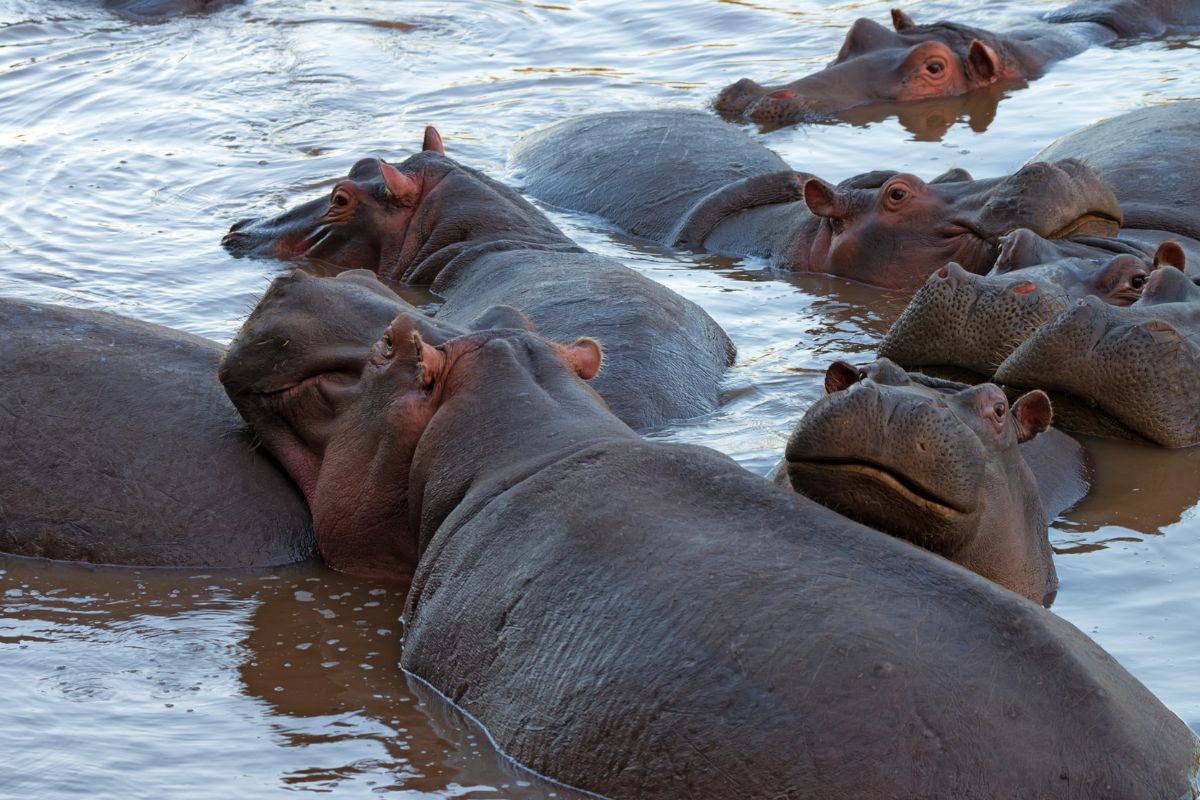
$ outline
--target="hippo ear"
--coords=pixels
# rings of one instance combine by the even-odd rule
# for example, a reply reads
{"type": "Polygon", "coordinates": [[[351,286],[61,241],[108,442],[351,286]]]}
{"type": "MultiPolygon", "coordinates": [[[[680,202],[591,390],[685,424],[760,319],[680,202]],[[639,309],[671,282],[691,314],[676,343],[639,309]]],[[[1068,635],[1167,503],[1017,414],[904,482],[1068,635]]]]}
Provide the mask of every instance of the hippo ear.
{"type": "Polygon", "coordinates": [[[1013,405],[1011,411],[1017,425],[1018,442],[1023,443],[1032,439],[1049,428],[1053,419],[1053,415],[1050,401],[1047,395],[1041,390],[1033,390],[1020,397],[1013,405]]]}
{"type": "Polygon", "coordinates": [[[824,387],[827,394],[832,394],[846,389],[858,382],[862,376],[859,369],[845,361],[839,360],[832,363],[827,369],[824,382],[824,387]]]}
{"type": "Polygon", "coordinates": [[[806,204],[812,213],[820,217],[829,218],[840,218],[846,216],[844,209],[839,201],[836,189],[819,178],[811,178],[804,184],[804,196],[806,204]]]}
{"type": "Polygon", "coordinates": [[[956,182],[972,182],[973,178],[969,172],[964,169],[955,167],[934,178],[930,183],[933,184],[942,184],[956,182]]]}
{"type": "Polygon", "coordinates": [[[418,331],[414,328],[411,333],[411,340],[414,350],[417,369],[417,380],[424,389],[430,387],[442,372],[445,366],[445,356],[442,351],[425,342],[418,331]]]}
{"type": "Polygon", "coordinates": [[[893,27],[896,32],[903,32],[912,28],[916,27],[915,23],[911,17],[899,8],[892,8],[891,13],[893,27]]]}
{"type": "Polygon", "coordinates": [[[603,356],[601,347],[597,341],[589,337],[584,337],[569,345],[559,345],[560,352],[579,377],[589,381],[598,374],[602,366],[603,356]]]}
{"type": "Polygon", "coordinates": [[[501,329],[523,329],[531,332],[536,330],[534,325],[525,314],[515,307],[507,305],[494,305],[487,309],[472,321],[469,326],[470,331],[479,331],[501,329]]]}
{"type": "Polygon", "coordinates": [[[1153,262],[1156,269],[1163,266],[1169,266],[1186,272],[1186,253],[1178,243],[1173,241],[1165,241],[1160,244],[1155,253],[1153,262]]]}
{"type": "Polygon", "coordinates": [[[444,144],[440,134],[434,126],[430,125],[425,128],[422,149],[424,151],[431,151],[445,156],[444,144]]]}
{"type": "Polygon", "coordinates": [[[388,196],[394,200],[405,206],[415,206],[420,194],[420,184],[411,177],[400,172],[390,164],[380,162],[380,169],[388,196]]]}
{"type": "Polygon", "coordinates": [[[974,87],[981,87],[995,83],[1000,77],[1002,66],[1001,60],[993,49],[978,39],[973,39],[970,45],[966,65],[968,78],[974,87]]]}

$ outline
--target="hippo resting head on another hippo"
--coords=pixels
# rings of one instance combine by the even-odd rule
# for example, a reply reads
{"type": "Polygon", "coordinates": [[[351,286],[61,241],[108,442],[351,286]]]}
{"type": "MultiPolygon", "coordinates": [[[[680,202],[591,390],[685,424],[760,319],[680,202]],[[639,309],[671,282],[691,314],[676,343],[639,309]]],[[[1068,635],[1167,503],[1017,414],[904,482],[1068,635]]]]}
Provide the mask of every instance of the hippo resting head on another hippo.
{"type": "Polygon", "coordinates": [[[1163,242],[1153,258],[1129,253],[1101,258],[1059,257],[1045,263],[1037,263],[1035,255],[1043,246],[1057,253],[1059,242],[1049,242],[1023,229],[1001,238],[1001,254],[993,271],[986,275],[969,274],[954,262],[932,274],[885,336],[878,353],[906,367],[950,367],[969,370],[972,374],[990,378],[1003,360],[1038,328],[1078,299],[1091,295],[1110,305],[1127,306],[1138,300],[1152,271],[1164,265],[1184,270],[1184,253],[1175,242],[1163,242]]]}
{"type": "Polygon", "coordinates": [[[1052,395],[1062,426],[1082,432],[1141,439],[1169,447],[1185,447],[1200,442],[1200,333],[1200,288],[1177,269],[1159,269],[1149,277],[1139,301],[1125,308],[1105,304],[1093,296],[1079,301],[1039,328],[996,369],[996,381],[1011,387],[1040,387],[1052,395]]]}
{"type": "Polygon", "coordinates": [[[881,287],[916,290],[931,273],[952,260],[979,274],[990,270],[998,254],[1000,237],[1016,228],[1027,227],[1043,236],[1116,235],[1122,218],[1121,208],[1111,190],[1090,167],[1076,160],[1029,164],[1011,176],[976,180],[958,168],[927,182],[911,174],[880,170],[856,176],[835,187],[807,173],[798,173],[742,130],[703,113],[673,110],[604,113],[566,120],[525,135],[513,150],[510,161],[531,194],[555,206],[600,215],[631,233],[665,244],[731,256],[759,256],[784,269],[832,274],[881,287]]]}
{"type": "Polygon", "coordinates": [[[1197,741],[1184,724],[1077,629],[1039,607],[929,552],[860,525],[747,472],[725,456],[702,447],[645,442],[609,413],[584,381],[600,367],[600,349],[587,338],[562,346],[521,328],[475,332],[431,346],[403,312],[375,345],[342,418],[327,434],[312,497],[320,547],[346,553],[345,568],[377,570],[384,536],[414,574],[406,602],[402,668],[427,682],[478,720],[505,753],[540,774],[603,796],[651,799],[803,796],[837,800],[879,796],[980,798],[1110,796],[1131,800],[1184,796],[1196,774],[1197,741]],[[381,534],[374,544],[362,541],[364,530],[381,534]]]}
{"type": "Polygon", "coordinates": [[[917,100],[956,95],[992,87],[1008,87],[1040,75],[1051,54],[1017,37],[1007,36],[950,22],[919,25],[899,9],[892,11],[893,31],[862,17],[852,25],[834,62],[820,71],[786,84],[766,87],[745,78],[723,89],[713,103],[720,114],[777,126],[825,120],[839,112],[864,104],[917,100]]]}
{"type": "Polygon", "coordinates": [[[347,179],[338,182],[327,197],[307,202],[274,218],[237,222],[223,241],[227,249],[236,255],[303,260],[336,270],[367,268],[387,279],[429,284],[445,301],[436,318],[461,331],[494,305],[509,305],[520,309],[544,335],[569,341],[587,332],[605,340],[609,359],[596,387],[621,419],[639,429],[706,413],[718,407],[721,374],[736,352],[726,333],[697,305],[615,260],[585,252],[512,189],[446,157],[439,134],[427,127],[423,151],[394,166],[376,158],[358,161],[347,179]]]}
{"type": "MultiPolygon", "coordinates": [[[[996,385],[967,386],[908,373],[885,358],[859,369],[839,360],[828,368],[825,383],[827,394],[803,416],[788,441],[781,483],[851,518],[924,547],[1037,602],[1048,603],[1058,586],[1047,529],[1048,515],[1037,478],[1027,464],[1020,446],[1049,428],[1052,414],[1048,398],[1040,390],[1028,393],[1011,405],[996,385]]],[[[1076,469],[1046,477],[1052,481],[1070,480],[1078,487],[1073,500],[1082,498],[1084,468],[1078,446],[1063,436],[1059,448],[1070,452],[1054,462],[1059,467],[1073,455],[1076,469]]]]}

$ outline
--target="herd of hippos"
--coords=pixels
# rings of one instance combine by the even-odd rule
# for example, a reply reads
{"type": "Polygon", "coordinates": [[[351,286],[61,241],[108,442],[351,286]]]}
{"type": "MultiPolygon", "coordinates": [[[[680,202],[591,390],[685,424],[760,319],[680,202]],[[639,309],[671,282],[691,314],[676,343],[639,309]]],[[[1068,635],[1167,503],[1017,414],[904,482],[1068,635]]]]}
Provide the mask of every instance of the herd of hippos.
{"type": "MultiPolygon", "coordinates": [[[[273,218],[237,222],[222,241],[230,254],[308,264],[275,280],[229,346],[107,313],[0,299],[0,448],[6,455],[0,550],[19,555],[126,565],[260,568],[320,556],[335,570],[408,583],[402,665],[471,714],[515,761],[555,781],[612,798],[1061,798],[1174,800],[1197,797],[1198,741],[1188,727],[1090,639],[1046,609],[1057,585],[1046,524],[1088,491],[1083,448],[1056,428],[1180,448],[1200,443],[1200,100],[1145,107],[1055,141],[1014,175],[979,180],[956,168],[932,180],[878,169],[833,185],[789,165],[738,126],[701,111],[613,112],[566,120],[524,136],[510,156],[527,193],[552,206],[600,215],[628,233],[671,247],[769,259],[777,268],[835,275],[916,294],[868,365],[830,364],[823,397],[798,424],[771,481],[704,447],[643,441],[637,430],[713,411],[735,345],[701,308],[611,258],[586,252],[513,189],[449,157],[436,130],[427,128],[421,152],[397,163],[364,158],[330,192],[273,218]],[[444,301],[432,317],[404,302],[389,285],[427,285],[444,301]]],[[[893,15],[893,30],[859,19],[831,66],[781,87],[738,81],[714,101],[720,114],[776,124],[816,123],[853,104],[959,94],[1037,77],[1047,64],[1094,44],[1200,27],[1200,1],[1082,0],[1025,30],[1001,33],[893,15]]],[[[109,2],[131,16],[212,6],[212,2],[109,2]]]]}

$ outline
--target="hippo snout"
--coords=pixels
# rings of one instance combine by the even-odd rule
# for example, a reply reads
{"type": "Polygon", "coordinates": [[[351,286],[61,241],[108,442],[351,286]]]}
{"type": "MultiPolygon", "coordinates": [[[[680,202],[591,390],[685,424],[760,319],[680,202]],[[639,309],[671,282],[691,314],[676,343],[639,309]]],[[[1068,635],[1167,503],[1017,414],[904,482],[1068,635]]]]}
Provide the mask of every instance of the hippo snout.
{"type": "Polygon", "coordinates": [[[739,115],[746,111],[752,103],[766,95],[766,89],[751,79],[743,78],[723,89],[714,101],[714,107],[718,112],[739,115]]]}

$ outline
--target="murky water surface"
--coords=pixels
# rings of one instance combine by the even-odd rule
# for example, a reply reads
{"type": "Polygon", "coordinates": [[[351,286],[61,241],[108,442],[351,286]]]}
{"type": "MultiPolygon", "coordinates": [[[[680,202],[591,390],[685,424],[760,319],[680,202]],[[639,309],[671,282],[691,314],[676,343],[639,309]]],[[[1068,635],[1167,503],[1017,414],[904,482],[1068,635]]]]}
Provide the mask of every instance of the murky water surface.
{"type": "MultiPolygon", "coordinates": [[[[636,107],[702,107],[722,86],[742,76],[771,82],[812,71],[832,57],[848,24],[859,15],[886,22],[890,1],[767,0],[756,2],[489,2],[258,0],[214,14],[156,25],[130,25],[84,0],[0,0],[0,294],[113,311],[227,341],[280,266],[228,258],[218,240],[231,221],[322,193],[361,156],[402,157],[418,145],[424,124],[437,123],[453,157],[505,179],[508,147],[522,131],[573,114],[636,107]]],[[[466,798],[572,796],[512,769],[475,728],[397,670],[400,599],[391,588],[345,579],[309,564],[268,573],[203,575],[0,560],[0,798],[263,797],[334,791],[337,797],[466,798]]],[[[1088,442],[1098,465],[1094,495],[1054,525],[1062,587],[1054,610],[1092,635],[1198,731],[1200,724],[1200,451],[1167,452],[1118,443],[1088,442]]],[[[670,253],[629,240],[594,219],[551,213],[584,246],[619,258],[702,304],[729,332],[741,350],[719,413],[651,433],[656,438],[709,444],[761,473],[771,468],[795,419],[820,395],[822,370],[834,357],[865,360],[906,299],[835,280],[778,276],[756,264],[670,253]]],[[[899,118],[776,131],[763,138],[793,164],[834,181],[869,168],[905,168],[927,178],[958,165],[981,177],[1014,169],[1059,134],[1146,103],[1200,95],[1200,39],[1090,50],[992,108],[937,102],[899,118]]],[[[947,17],[1001,29],[1060,2],[914,2],[905,8],[919,21],[947,17]]]]}

